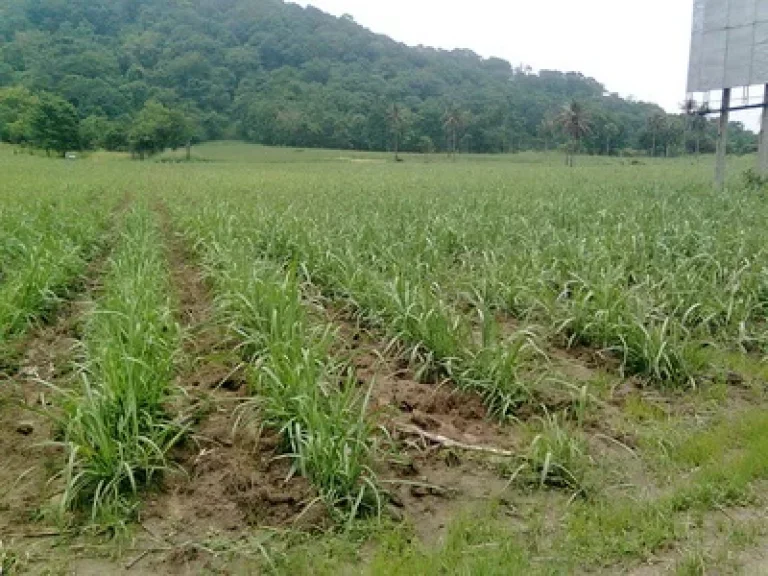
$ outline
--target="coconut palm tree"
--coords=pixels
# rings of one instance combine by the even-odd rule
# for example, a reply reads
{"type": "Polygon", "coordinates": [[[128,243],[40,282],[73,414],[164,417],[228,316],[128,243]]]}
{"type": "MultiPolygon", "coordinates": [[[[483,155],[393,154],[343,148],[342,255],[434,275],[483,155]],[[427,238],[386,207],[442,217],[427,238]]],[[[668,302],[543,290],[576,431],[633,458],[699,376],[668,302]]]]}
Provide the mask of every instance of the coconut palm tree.
{"type": "Polygon", "coordinates": [[[691,98],[687,98],[680,106],[680,109],[684,116],[683,119],[683,145],[684,153],[688,154],[688,135],[694,123],[694,117],[697,113],[697,109],[695,100],[691,98]]]}
{"type": "Polygon", "coordinates": [[[399,151],[400,138],[403,130],[404,116],[402,111],[396,102],[389,110],[388,117],[393,137],[393,147],[396,162],[400,162],[399,151]]]}
{"type": "Polygon", "coordinates": [[[696,113],[692,118],[692,130],[694,134],[695,142],[695,151],[697,156],[700,155],[701,145],[701,140],[706,131],[707,125],[707,120],[706,116],[710,111],[708,104],[702,104],[696,113]]]}
{"type": "Polygon", "coordinates": [[[450,105],[447,109],[443,117],[443,126],[446,132],[450,152],[454,157],[457,149],[457,134],[462,124],[463,119],[461,111],[454,105],[450,105]]]}
{"type": "Polygon", "coordinates": [[[571,140],[571,145],[569,146],[566,158],[566,164],[572,167],[574,153],[578,153],[581,148],[581,141],[591,130],[591,121],[588,113],[582,104],[574,100],[563,107],[556,119],[557,123],[564,132],[568,135],[571,140]]]}
{"type": "Polygon", "coordinates": [[[652,137],[651,157],[656,156],[658,138],[667,130],[667,118],[665,114],[660,112],[657,112],[648,118],[648,129],[652,137]]]}

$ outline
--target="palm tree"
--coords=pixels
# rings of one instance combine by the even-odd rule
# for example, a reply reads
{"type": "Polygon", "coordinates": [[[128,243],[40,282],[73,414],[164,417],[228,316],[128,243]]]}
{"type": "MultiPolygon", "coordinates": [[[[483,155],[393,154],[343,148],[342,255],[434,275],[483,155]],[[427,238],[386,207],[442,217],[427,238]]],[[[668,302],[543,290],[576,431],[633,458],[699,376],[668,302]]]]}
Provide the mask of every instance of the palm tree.
{"type": "Polygon", "coordinates": [[[399,155],[399,143],[401,134],[403,129],[404,119],[403,114],[399,106],[395,102],[390,109],[388,116],[393,136],[393,144],[395,159],[396,163],[401,161],[399,155]]]}
{"type": "Polygon", "coordinates": [[[581,140],[591,131],[591,122],[588,114],[584,107],[578,101],[574,100],[569,104],[565,105],[556,119],[557,123],[570,138],[571,141],[566,158],[566,164],[572,167],[574,152],[579,152],[581,148],[581,140]]]}
{"type": "Polygon", "coordinates": [[[692,119],[691,127],[695,138],[695,151],[697,156],[700,155],[701,143],[701,139],[706,131],[707,123],[706,114],[710,112],[709,108],[707,104],[703,104],[698,110],[692,119]]]}
{"type": "Polygon", "coordinates": [[[688,133],[693,124],[694,116],[697,111],[696,103],[694,99],[688,98],[680,105],[680,109],[684,116],[683,121],[683,143],[684,153],[688,154],[688,133]]]}
{"type": "Polygon", "coordinates": [[[462,123],[462,115],[460,110],[456,106],[452,105],[444,112],[443,121],[443,126],[446,132],[450,153],[455,157],[457,146],[457,133],[462,123]]]}
{"type": "Polygon", "coordinates": [[[662,135],[667,128],[667,119],[665,113],[657,112],[648,118],[648,128],[652,136],[652,144],[651,155],[652,157],[656,155],[657,143],[658,138],[662,135]]]}

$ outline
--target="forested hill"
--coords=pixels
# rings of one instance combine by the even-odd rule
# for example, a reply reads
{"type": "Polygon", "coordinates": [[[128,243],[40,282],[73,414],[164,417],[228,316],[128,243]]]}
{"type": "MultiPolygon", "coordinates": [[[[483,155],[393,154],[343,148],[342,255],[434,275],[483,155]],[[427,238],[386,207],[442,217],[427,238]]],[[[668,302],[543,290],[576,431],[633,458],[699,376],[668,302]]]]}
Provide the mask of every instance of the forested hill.
{"type": "MultiPolygon", "coordinates": [[[[183,113],[191,122],[197,139],[241,138],[265,144],[384,150],[392,147],[394,129],[403,150],[443,150],[454,144],[463,151],[488,152],[551,147],[564,141],[551,120],[565,103],[577,98],[589,111],[591,128],[583,144],[589,152],[602,153],[621,148],[652,149],[659,153],[684,147],[693,147],[693,132],[684,130],[682,118],[665,115],[656,105],[628,101],[607,92],[602,84],[579,74],[514,68],[501,59],[484,59],[468,50],[444,51],[421,47],[408,47],[357,25],[350,17],[335,18],[318,10],[274,0],[0,0],[0,139],[24,141],[25,131],[19,111],[25,98],[50,91],[75,105],[86,144],[127,148],[131,128],[148,102],[183,113]]],[[[698,137],[705,149],[712,146],[712,129],[703,125],[698,137]]],[[[751,145],[751,138],[736,130],[734,141],[742,147],[751,145]]]]}

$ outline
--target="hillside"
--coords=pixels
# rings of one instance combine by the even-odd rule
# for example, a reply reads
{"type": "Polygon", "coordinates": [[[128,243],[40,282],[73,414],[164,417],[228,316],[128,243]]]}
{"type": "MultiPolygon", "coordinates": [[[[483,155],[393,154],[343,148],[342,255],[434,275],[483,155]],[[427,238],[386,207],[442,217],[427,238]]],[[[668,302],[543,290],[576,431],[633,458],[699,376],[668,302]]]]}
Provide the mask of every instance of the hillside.
{"type": "MultiPolygon", "coordinates": [[[[546,148],[563,141],[547,120],[572,98],[584,102],[590,111],[592,129],[583,144],[588,152],[598,153],[625,148],[650,149],[655,142],[657,153],[694,146],[692,132],[684,143],[683,119],[669,116],[663,123],[648,121],[664,112],[653,104],[628,101],[608,92],[598,81],[578,74],[515,68],[502,59],[484,59],[468,50],[444,51],[421,47],[411,48],[359,26],[349,17],[336,18],[317,10],[275,0],[0,0],[0,87],[23,86],[33,93],[52,92],[71,102],[99,145],[125,147],[127,128],[148,100],[155,100],[196,120],[196,139],[238,138],[270,145],[387,150],[393,145],[391,106],[398,105],[400,145],[405,151],[444,150],[450,145],[444,121],[447,109],[456,116],[456,147],[468,152],[493,152],[546,148]]],[[[3,121],[2,103],[19,98],[16,92],[0,101],[0,139],[11,139],[12,114],[3,121]]],[[[751,135],[734,129],[732,139],[736,152],[752,147],[751,135]]],[[[703,125],[699,137],[705,151],[712,147],[713,129],[703,125]]]]}

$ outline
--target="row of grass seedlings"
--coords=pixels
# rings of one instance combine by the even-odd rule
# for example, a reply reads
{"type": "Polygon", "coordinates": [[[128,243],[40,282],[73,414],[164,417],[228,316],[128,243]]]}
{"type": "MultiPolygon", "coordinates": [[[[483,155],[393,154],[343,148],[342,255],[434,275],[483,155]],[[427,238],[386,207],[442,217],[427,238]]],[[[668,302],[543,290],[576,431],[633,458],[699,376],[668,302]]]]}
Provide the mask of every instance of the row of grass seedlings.
{"type": "MultiPolygon", "coordinates": [[[[455,222],[472,222],[473,213],[482,214],[484,226],[465,226],[481,232],[470,238],[466,233],[460,238],[468,254],[478,249],[504,254],[499,260],[508,271],[502,281],[489,283],[467,293],[479,292],[485,302],[494,306],[508,302],[514,315],[528,313],[538,297],[555,298],[563,292],[537,291],[537,272],[550,268],[558,261],[566,270],[563,283],[571,282],[570,275],[585,276],[583,269],[597,253],[610,256],[611,268],[620,268],[624,277],[619,286],[633,287],[651,311],[648,328],[660,329],[679,323],[685,330],[673,329],[687,340],[700,338],[701,326],[708,328],[702,336],[756,347],[764,330],[760,318],[762,307],[760,293],[764,241],[759,220],[763,210],[753,198],[739,195],[723,198],[705,187],[639,186],[633,182],[617,190],[603,186],[574,190],[564,187],[561,191],[528,198],[514,197],[516,218],[501,218],[510,207],[507,198],[491,195],[448,203],[448,209],[432,201],[397,202],[397,210],[408,210],[407,219],[388,212],[382,220],[411,221],[439,236],[429,225],[431,221],[447,223],[451,231],[455,222]],[[586,244],[590,251],[579,259],[559,259],[562,247],[586,244]],[[708,258],[720,268],[721,272],[698,266],[708,258]],[[437,215],[430,221],[413,209],[421,202],[422,213],[433,212],[437,215]],[[526,267],[525,257],[532,253],[539,263],[526,267]],[[677,288],[687,301],[676,297],[677,288]],[[681,269],[689,271],[687,277],[681,274],[681,269]]],[[[628,331],[642,335],[635,322],[625,322],[628,331]]],[[[485,274],[468,274],[464,278],[485,279],[485,274]]],[[[349,220],[360,226],[360,214],[349,220]]],[[[461,263],[472,262],[471,257],[463,257],[461,263]]],[[[363,220],[363,226],[376,219],[363,220]]]]}
{"type": "Polygon", "coordinates": [[[762,341],[759,330],[764,327],[767,309],[766,252],[763,247],[748,246],[745,240],[736,245],[727,241],[719,241],[718,248],[701,246],[698,254],[683,261],[668,282],[669,305],[687,328],[695,332],[703,339],[729,347],[751,351],[760,351],[762,341]]]}
{"type": "Polygon", "coordinates": [[[537,228],[538,232],[528,229],[522,239],[527,245],[525,250],[505,248],[486,257],[481,264],[482,273],[474,297],[476,301],[502,307],[519,318],[537,317],[553,323],[556,332],[567,335],[569,345],[580,344],[612,349],[622,358],[626,372],[643,375],[661,382],[688,383],[700,367],[700,357],[691,341],[691,335],[676,314],[665,307],[661,280],[649,277],[647,259],[636,263],[631,261],[641,250],[627,246],[627,242],[643,241],[643,231],[628,230],[626,223],[612,221],[606,213],[593,226],[581,224],[579,219],[559,221],[557,229],[545,224],[537,228]]]}
{"type": "MultiPolygon", "coordinates": [[[[628,254],[627,275],[635,283],[642,284],[654,306],[645,326],[635,325],[633,331],[653,349],[665,340],[678,341],[677,352],[689,365],[702,367],[703,345],[750,346],[752,339],[745,328],[758,324],[761,313],[760,295],[761,273],[765,260],[764,242],[756,222],[744,227],[744,220],[754,220],[751,212],[737,196],[726,201],[712,194],[700,196],[691,202],[691,196],[677,193],[659,201],[646,216],[641,217],[631,235],[633,243],[631,250],[612,247],[614,252],[628,254]],[[658,206],[662,206],[662,213],[675,213],[674,220],[657,215],[658,206]]],[[[674,360],[668,363],[674,373],[674,360]]]]}
{"type": "Polygon", "coordinates": [[[752,314],[754,298],[745,287],[749,284],[751,255],[745,252],[742,242],[721,238],[721,225],[705,216],[709,204],[696,205],[688,200],[681,204],[678,198],[662,201],[673,204],[679,218],[672,221],[658,220],[651,210],[651,217],[637,223],[632,231],[622,231],[632,242],[631,251],[621,245],[618,234],[612,234],[607,240],[607,250],[614,254],[625,254],[623,264],[628,286],[637,297],[645,301],[644,313],[628,320],[622,330],[622,336],[625,341],[626,364],[630,372],[646,375],[657,381],[684,383],[692,381],[705,367],[703,345],[738,338],[739,329],[752,314]]]}
{"type": "Polygon", "coordinates": [[[260,259],[258,247],[242,231],[251,229],[246,219],[236,219],[224,208],[187,221],[186,228],[196,245],[208,279],[214,287],[217,307],[224,321],[241,342],[240,352],[252,368],[252,391],[255,397],[251,406],[256,408],[261,425],[280,434],[284,441],[283,450],[293,461],[294,472],[306,477],[314,486],[330,511],[348,521],[361,514],[380,513],[381,495],[371,464],[373,456],[373,430],[367,417],[368,391],[358,391],[356,377],[330,352],[335,335],[330,327],[313,324],[309,321],[302,298],[302,287],[295,267],[260,259]]]}
{"type": "Polygon", "coordinates": [[[58,203],[42,202],[15,213],[15,217],[25,221],[14,226],[14,236],[5,244],[0,283],[0,345],[22,334],[37,319],[45,319],[80,281],[88,262],[102,243],[109,212],[101,207],[86,207],[83,202],[73,197],[71,207],[58,203]]]}
{"type": "Polygon", "coordinates": [[[533,335],[524,331],[503,340],[492,314],[483,316],[483,343],[473,343],[471,322],[441,296],[442,288],[429,280],[429,267],[392,257],[374,264],[369,262],[370,254],[367,250],[369,244],[381,245],[381,241],[373,234],[364,242],[357,235],[337,236],[304,220],[301,235],[295,235],[291,253],[300,258],[307,281],[314,283],[326,294],[341,300],[364,321],[381,329],[401,347],[421,379],[429,379],[441,375],[451,377],[457,387],[481,394],[491,414],[501,418],[507,418],[522,404],[532,400],[534,394],[520,371],[538,350],[533,344],[533,335]],[[304,238],[304,245],[298,245],[296,238],[304,238]]]}
{"type": "Polygon", "coordinates": [[[81,385],[77,388],[63,391],[63,409],[58,419],[67,456],[66,465],[60,476],[64,484],[61,512],[90,509],[90,520],[119,526],[131,517],[137,506],[137,493],[153,484],[170,465],[166,454],[183,436],[183,427],[165,409],[174,390],[171,384],[180,343],[180,328],[174,319],[170,297],[170,273],[163,249],[162,235],[148,207],[140,206],[126,214],[117,246],[108,261],[101,292],[87,320],[82,347],[81,385]]]}
{"type": "Polygon", "coordinates": [[[492,248],[486,249],[481,272],[469,286],[475,290],[472,299],[479,311],[485,306],[500,307],[517,318],[527,320],[541,310],[550,311],[549,317],[558,320],[557,327],[571,337],[571,342],[614,349],[623,358],[625,371],[646,376],[657,381],[683,383],[691,380],[699,366],[699,359],[694,346],[688,343],[689,335],[677,320],[664,313],[650,296],[647,284],[637,279],[642,271],[629,270],[625,262],[627,251],[622,243],[628,237],[634,240],[634,235],[627,234],[626,225],[613,213],[601,211],[594,223],[585,223],[582,211],[561,212],[556,228],[542,224],[541,214],[535,218],[536,226],[528,226],[523,218],[519,223],[520,235],[515,238],[515,246],[499,259],[492,248]],[[595,273],[594,261],[600,262],[600,271],[595,273]],[[574,241],[580,234],[584,240],[574,241]],[[520,250],[520,245],[527,245],[525,250],[520,250]]]}
{"type": "MultiPolygon", "coordinates": [[[[534,400],[534,391],[528,381],[530,374],[523,374],[535,355],[544,355],[535,344],[536,336],[527,329],[517,330],[506,336],[495,317],[493,303],[478,298],[474,306],[479,321],[481,337],[478,341],[468,333],[473,331],[472,321],[455,311],[451,294],[456,291],[438,283],[438,278],[449,282],[458,262],[460,266],[465,266],[464,262],[472,257],[473,246],[483,243],[459,235],[449,227],[438,225],[433,231],[437,239],[428,241],[430,245],[446,247],[432,251],[433,255],[423,266],[411,266],[411,261],[420,262],[420,257],[412,250],[404,250],[405,256],[399,263],[399,273],[405,275],[410,283],[422,287],[422,309],[430,311],[426,318],[439,317],[451,318],[453,323],[442,322],[452,334],[434,343],[434,336],[414,341],[429,349],[441,350],[450,338],[455,338],[452,355],[438,355],[438,359],[457,386],[480,394],[493,417],[505,418],[513,414],[516,408],[534,400]],[[443,236],[439,230],[448,230],[443,236]]],[[[413,332],[397,334],[401,338],[405,337],[413,336],[413,332]]],[[[420,234],[410,231],[411,238],[418,238],[420,234]]],[[[431,332],[432,328],[428,324],[423,332],[431,332]]],[[[456,218],[464,217],[464,213],[455,215],[456,218]]]]}

